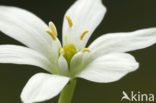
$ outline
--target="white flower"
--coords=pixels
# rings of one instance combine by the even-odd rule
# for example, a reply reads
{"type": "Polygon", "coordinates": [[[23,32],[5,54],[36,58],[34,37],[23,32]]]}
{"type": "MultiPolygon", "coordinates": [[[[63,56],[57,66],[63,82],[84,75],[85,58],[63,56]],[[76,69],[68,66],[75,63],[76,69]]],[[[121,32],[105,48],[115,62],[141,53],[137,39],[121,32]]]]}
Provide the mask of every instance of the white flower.
{"type": "Polygon", "coordinates": [[[106,9],[100,0],[79,0],[74,3],[66,13],[64,18],[63,27],[63,37],[62,35],[63,42],[62,47],[60,42],[57,37],[57,31],[54,24],[51,22],[49,23],[49,27],[39,18],[33,14],[28,11],[16,7],[4,6],[0,6],[0,31],[26,45],[28,47],[24,47],[15,45],[0,45],[0,63],[6,63],[23,64],[34,65],[42,68],[46,70],[52,74],[41,73],[35,74],[28,82],[24,88],[22,92],[21,97],[22,101],[26,103],[37,102],[47,100],[59,94],[61,91],[70,80],[76,77],[83,78],[94,82],[105,83],[116,81],[128,73],[136,70],[139,65],[136,61],[134,57],[126,52],[135,50],[145,48],[152,45],[156,42],[156,28],[145,29],[127,33],[117,33],[107,34],[100,37],[94,41],[87,48],[86,45],[88,40],[93,32],[102,20],[106,11],[106,9]]]}

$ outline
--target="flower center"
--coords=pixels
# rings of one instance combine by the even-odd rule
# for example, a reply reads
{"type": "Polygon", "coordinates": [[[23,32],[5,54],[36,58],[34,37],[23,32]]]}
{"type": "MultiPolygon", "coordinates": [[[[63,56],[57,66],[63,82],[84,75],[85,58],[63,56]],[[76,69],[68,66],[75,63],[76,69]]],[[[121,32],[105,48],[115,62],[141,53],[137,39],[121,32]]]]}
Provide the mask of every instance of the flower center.
{"type": "MultiPolygon", "coordinates": [[[[69,66],[71,61],[71,60],[76,53],[78,52],[74,45],[72,44],[65,43],[64,47],[58,49],[60,50],[57,52],[59,52],[59,56],[62,55],[63,55],[66,60],[67,60],[69,66]]],[[[57,40],[57,34],[58,36],[57,31],[55,25],[54,26],[53,22],[49,22],[49,27],[50,29],[45,31],[51,36],[54,41],[57,40]]],[[[66,19],[68,23],[69,27],[69,29],[72,29],[73,24],[74,25],[71,18],[69,17],[71,16],[65,16],[66,19]]],[[[90,31],[86,30],[80,35],[80,40],[83,40],[85,36],[85,35],[90,31]]],[[[82,53],[86,52],[90,52],[90,49],[86,48],[85,48],[81,50],[82,53]]],[[[65,41],[68,42],[67,39],[67,35],[65,35],[65,41]]]]}
{"type": "Polygon", "coordinates": [[[67,61],[69,65],[72,58],[77,52],[77,51],[74,45],[72,44],[68,44],[70,45],[65,45],[64,47],[59,49],[59,55],[63,55],[66,60],[67,60],[67,61]]]}

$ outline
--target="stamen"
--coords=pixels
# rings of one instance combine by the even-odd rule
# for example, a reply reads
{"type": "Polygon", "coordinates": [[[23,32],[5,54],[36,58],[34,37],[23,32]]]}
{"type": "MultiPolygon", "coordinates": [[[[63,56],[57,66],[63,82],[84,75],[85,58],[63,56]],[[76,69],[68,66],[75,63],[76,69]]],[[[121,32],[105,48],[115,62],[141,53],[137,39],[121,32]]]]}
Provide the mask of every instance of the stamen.
{"type": "Polygon", "coordinates": [[[69,27],[71,28],[73,25],[73,23],[70,17],[66,15],[65,18],[67,19],[69,27]]]}
{"type": "Polygon", "coordinates": [[[57,32],[57,30],[53,22],[49,22],[49,26],[52,33],[53,34],[56,36],[58,35],[57,32]]]}
{"type": "Polygon", "coordinates": [[[62,56],[64,53],[64,49],[63,48],[59,48],[59,52],[62,56]]]}
{"type": "Polygon", "coordinates": [[[68,43],[68,39],[66,33],[64,36],[64,45],[67,45],[68,43]]]}
{"type": "Polygon", "coordinates": [[[80,39],[81,40],[83,40],[84,36],[90,31],[86,30],[81,34],[80,39]]]}
{"type": "Polygon", "coordinates": [[[49,30],[45,31],[51,36],[53,40],[56,40],[56,38],[54,34],[49,30]]]}
{"type": "Polygon", "coordinates": [[[90,52],[90,49],[88,48],[83,48],[85,49],[81,50],[82,53],[86,52],[90,52]]]}

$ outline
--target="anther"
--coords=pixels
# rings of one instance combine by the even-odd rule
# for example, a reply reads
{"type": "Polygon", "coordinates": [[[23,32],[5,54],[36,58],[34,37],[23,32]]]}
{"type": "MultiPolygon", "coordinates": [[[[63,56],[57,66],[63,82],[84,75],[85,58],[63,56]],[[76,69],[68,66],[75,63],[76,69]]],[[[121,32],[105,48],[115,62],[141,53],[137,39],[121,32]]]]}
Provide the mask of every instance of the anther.
{"type": "Polygon", "coordinates": [[[83,48],[85,49],[81,50],[82,53],[86,52],[90,52],[90,49],[88,48],[83,48]]]}
{"type": "Polygon", "coordinates": [[[49,22],[49,26],[52,33],[56,36],[58,35],[57,32],[57,30],[53,22],[49,22]]]}
{"type": "Polygon", "coordinates": [[[84,36],[90,31],[86,30],[81,34],[80,39],[81,40],[83,40],[84,36]]]}
{"type": "Polygon", "coordinates": [[[53,40],[56,40],[56,38],[54,34],[49,30],[46,30],[47,33],[51,36],[53,40]]]}
{"type": "Polygon", "coordinates": [[[65,18],[67,19],[69,27],[71,28],[73,25],[73,23],[70,17],[66,15],[65,18]]]}
{"type": "Polygon", "coordinates": [[[59,52],[62,56],[64,53],[64,49],[63,48],[59,48],[59,52]]]}

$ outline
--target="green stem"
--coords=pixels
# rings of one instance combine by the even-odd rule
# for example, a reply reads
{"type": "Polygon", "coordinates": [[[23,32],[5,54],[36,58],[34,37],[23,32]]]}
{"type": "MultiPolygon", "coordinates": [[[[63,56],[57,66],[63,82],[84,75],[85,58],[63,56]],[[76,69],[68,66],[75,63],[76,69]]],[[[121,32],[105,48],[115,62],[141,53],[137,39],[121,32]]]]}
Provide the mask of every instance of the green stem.
{"type": "Polygon", "coordinates": [[[61,93],[59,98],[58,103],[71,103],[74,92],[74,91],[76,84],[76,79],[74,79],[70,81],[64,88],[61,93]]]}

